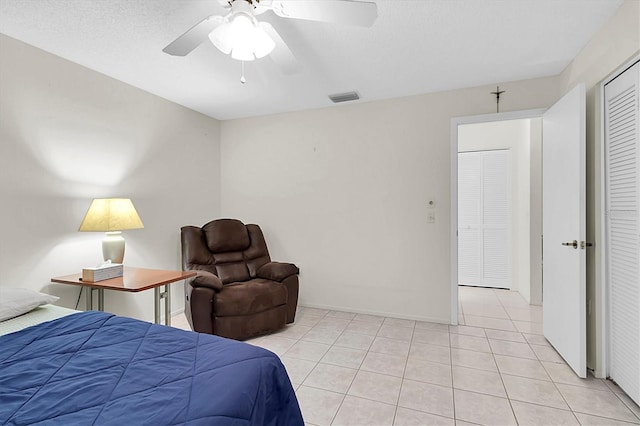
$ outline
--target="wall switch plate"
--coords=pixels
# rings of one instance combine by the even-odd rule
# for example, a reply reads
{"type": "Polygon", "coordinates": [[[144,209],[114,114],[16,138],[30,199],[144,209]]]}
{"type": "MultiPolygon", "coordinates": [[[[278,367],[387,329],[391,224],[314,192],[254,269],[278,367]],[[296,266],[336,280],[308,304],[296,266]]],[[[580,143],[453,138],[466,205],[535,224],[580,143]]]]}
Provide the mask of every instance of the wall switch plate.
{"type": "Polygon", "coordinates": [[[435,223],[436,219],[436,217],[435,212],[428,212],[427,215],[427,223],[435,223]]]}

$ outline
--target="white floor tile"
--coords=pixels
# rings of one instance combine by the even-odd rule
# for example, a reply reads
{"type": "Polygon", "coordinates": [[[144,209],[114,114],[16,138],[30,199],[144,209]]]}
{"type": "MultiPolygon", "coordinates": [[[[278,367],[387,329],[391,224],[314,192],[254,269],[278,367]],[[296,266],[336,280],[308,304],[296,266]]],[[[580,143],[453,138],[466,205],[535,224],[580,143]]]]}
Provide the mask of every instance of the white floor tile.
{"type": "Polygon", "coordinates": [[[347,319],[331,317],[326,316],[317,323],[315,327],[319,327],[341,332],[350,324],[351,320],[347,319]]]}
{"type": "Polygon", "coordinates": [[[381,426],[392,425],[396,406],[347,395],[344,400],[334,420],[333,425],[377,425],[381,426]]]}
{"type": "Polygon", "coordinates": [[[359,371],[347,393],[349,395],[355,396],[390,404],[397,405],[400,390],[402,383],[402,378],[365,371],[359,371]]]}
{"type": "Polygon", "coordinates": [[[573,411],[629,422],[639,422],[638,418],[631,411],[612,391],[603,391],[587,388],[562,384],[555,384],[573,411]]]}
{"type": "Polygon", "coordinates": [[[355,313],[339,311],[329,311],[326,316],[328,317],[332,317],[346,319],[350,320],[354,318],[356,315],[355,313]]]}
{"type": "Polygon", "coordinates": [[[409,357],[435,362],[447,364],[451,364],[451,352],[449,346],[440,346],[417,342],[413,341],[411,344],[409,352],[409,357]]]}
{"type": "Polygon", "coordinates": [[[446,417],[453,418],[454,414],[453,405],[453,392],[452,388],[404,379],[402,386],[398,406],[417,410],[446,417]]]}
{"type": "Polygon", "coordinates": [[[456,419],[484,425],[515,425],[517,424],[508,399],[461,390],[455,390],[455,397],[456,419]]]}
{"type": "Polygon", "coordinates": [[[425,329],[436,330],[446,332],[449,330],[449,326],[450,325],[446,324],[427,322],[417,321],[415,327],[415,328],[420,329],[425,329]]]}
{"type": "Polygon", "coordinates": [[[512,401],[511,404],[519,426],[528,426],[551,425],[557,426],[572,425],[580,425],[574,414],[571,411],[537,405],[516,401],[512,401]]]}
{"type": "Polygon", "coordinates": [[[582,413],[574,413],[578,420],[582,426],[630,426],[638,423],[632,423],[601,417],[586,414],[582,413]]]}
{"type": "Polygon", "coordinates": [[[527,343],[522,333],[499,330],[487,329],[486,334],[489,339],[504,340],[521,343],[527,343]]]}
{"type": "Polygon", "coordinates": [[[454,348],[469,350],[480,352],[491,353],[491,349],[487,339],[483,337],[470,336],[466,335],[454,334],[450,334],[451,347],[454,348]]]}
{"type": "Polygon", "coordinates": [[[370,352],[374,352],[387,354],[401,356],[407,356],[409,352],[410,342],[406,341],[383,337],[377,336],[369,349],[370,352]]]}
{"type": "Polygon", "coordinates": [[[502,379],[508,395],[509,399],[562,409],[569,409],[562,396],[558,391],[554,383],[547,381],[533,379],[515,376],[506,375],[502,374],[502,379]]]}
{"type": "Polygon", "coordinates": [[[375,323],[381,326],[385,318],[380,316],[371,315],[365,314],[358,314],[352,319],[359,321],[363,321],[375,323]]]}
{"type": "Polygon", "coordinates": [[[551,380],[557,383],[560,383],[586,387],[602,390],[609,390],[603,379],[597,379],[590,375],[586,379],[579,378],[571,368],[564,363],[559,363],[543,361],[542,364],[551,378],[551,380]]]}
{"type": "Polygon", "coordinates": [[[320,389],[308,387],[302,385],[296,391],[296,395],[305,421],[319,426],[330,425],[343,400],[345,395],[320,389]]]}
{"type": "Polygon", "coordinates": [[[329,328],[325,328],[321,326],[321,322],[319,324],[312,328],[305,334],[301,338],[301,340],[314,342],[326,344],[330,345],[334,343],[342,333],[342,331],[329,328]]]}
{"type": "Polygon", "coordinates": [[[346,332],[351,332],[355,333],[375,336],[380,328],[382,323],[378,323],[369,321],[359,321],[357,315],[345,329],[346,332]]]}
{"type": "Polygon", "coordinates": [[[453,378],[453,388],[458,389],[507,398],[500,374],[492,372],[456,366],[452,366],[453,378]]]}
{"type": "Polygon", "coordinates": [[[361,370],[375,372],[399,377],[403,377],[407,357],[403,357],[399,356],[369,352],[365,357],[360,368],[361,370]]]}
{"type": "Polygon", "coordinates": [[[429,344],[441,346],[450,346],[449,338],[449,334],[450,333],[436,330],[420,329],[415,329],[413,333],[413,337],[412,342],[426,343],[429,344]]]}
{"type": "Polygon", "coordinates": [[[340,393],[346,393],[350,386],[358,370],[328,364],[318,363],[306,378],[302,384],[305,386],[313,387],[340,393]]]}
{"type": "Polygon", "coordinates": [[[255,345],[269,350],[280,356],[282,355],[295,344],[296,344],[297,340],[283,337],[279,337],[276,335],[272,335],[266,336],[256,342],[255,345]]]}
{"type": "Polygon", "coordinates": [[[493,354],[455,348],[451,348],[451,359],[452,365],[472,368],[494,372],[498,372],[498,370],[493,354]]]}
{"type": "Polygon", "coordinates": [[[452,379],[451,366],[447,364],[436,363],[415,358],[408,358],[404,376],[407,379],[430,383],[445,386],[452,386],[452,379]]]}
{"type": "Polygon", "coordinates": [[[290,348],[285,352],[285,356],[312,361],[319,361],[325,354],[329,349],[330,345],[312,342],[302,341],[302,340],[297,342],[290,348]]]}
{"type": "Polygon", "coordinates": [[[292,383],[301,384],[306,378],[316,365],[318,363],[311,361],[298,359],[296,358],[291,358],[283,356],[281,360],[285,367],[292,383]]]}
{"type": "Polygon", "coordinates": [[[398,340],[411,341],[414,332],[413,328],[403,326],[383,324],[378,331],[377,336],[392,338],[398,340]]]}
{"type": "Polygon", "coordinates": [[[479,337],[487,337],[484,329],[479,327],[475,327],[462,325],[457,326],[449,326],[449,330],[451,334],[458,334],[469,335],[479,337]]]}
{"type": "Polygon", "coordinates": [[[435,415],[415,410],[399,407],[398,406],[393,425],[396,426],[423,426],[427,425],[432,426],[455,426],[455,419],[435,415]]]}
{"type": "Polygon", "coordinates": [[[416,321],[414,320],[401,319],[386,317],[383,322],[383,325],[402,327],[414,328],[416,324],[416,321]]]}
{"type": "Polygon", "coordinates": [[[307,333],[311,328],[310,326],[306,326],[297,324],[292,324],[286,326],[281,330],[274,334],[272,336],[284,337],[294,339],[299,339],[307,333]]]}
{"type": "Polygon", "coordinates": [[[541,380],[551,381],[551,380],[542,364],[536,359],[530,359],[499,355],[495,354],[495,359],[501,374],[505,374],[530,378],[541,380]]]}
{"type": "Polygon", "coordinates": [[[488,329],[495,329],[509,331],[519,331],[511,320],[478,316],[469,315],[465,314],[465,321],[466,325],[478,327],[482,327],[488,329]]]}
{"type": "Polygon", "coordinates": [[[337,346],[333,345],[321,359],[321,362],[350,368],[358,369],[361,365],[367,352],[363,350],[337,346]]]}
{"type": "Polygon", "coordinates": [[[562,357],[556,352],[554,348],[550,346],[534,345],[530,345],[531,350],[532,349],[536,356],[540,361],[544,361],[560,363],[565,363],[562,357]]]}
{"type": "Polygon", "coordinates": [[[532,334],[543,335],[543,327],[541,323],[527,322],[523,321],[513,320],[512,322],[516,329],[518,331],[522,333],[532,334]]]}
{"type": "Polygon", "coordinates": [[[500,340],[489,339],[489,343],[494,354],[516,357],[531,359],[537,359],[536,355],[527,343],[522,343],[500,340]]]}
{"type": "Polygon", "coordinates": [[[344,331],[336,341],[333,345],[344,347],[363,350],[368,350],[372,343],[375,337],[374,335],[369,335],[356,333],[348,331],[344,331]]]}

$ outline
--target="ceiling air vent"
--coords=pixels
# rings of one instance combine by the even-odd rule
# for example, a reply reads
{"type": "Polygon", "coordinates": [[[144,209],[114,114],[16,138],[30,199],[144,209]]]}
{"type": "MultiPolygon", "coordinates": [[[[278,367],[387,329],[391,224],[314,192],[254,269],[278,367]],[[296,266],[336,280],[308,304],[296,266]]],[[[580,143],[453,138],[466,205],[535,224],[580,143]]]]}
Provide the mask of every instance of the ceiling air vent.
{"type": "Polygon", "coordinates": [[[360,99],[360,98],[357,92],[353,91],[354,92],[349,92],[330,95],[329,96],[330,100],[335,103],[337,103],[357,100],[360,99]]]}

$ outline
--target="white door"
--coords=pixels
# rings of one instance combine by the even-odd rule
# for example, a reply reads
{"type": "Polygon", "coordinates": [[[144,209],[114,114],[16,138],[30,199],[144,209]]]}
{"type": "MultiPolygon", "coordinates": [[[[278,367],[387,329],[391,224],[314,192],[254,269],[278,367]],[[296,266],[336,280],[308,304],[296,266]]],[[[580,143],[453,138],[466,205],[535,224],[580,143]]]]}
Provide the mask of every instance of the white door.
{"type": "Polygon", "coordinates": [[[605,156],[606,182],[607,276],[609,311],[609,375],[636,403],[640,403],[640,285],[640,230],[640,187],[639,183],[640,171],[640,63],[636,63],[605,86],[605,156]]]}
{"type": "Polygon", "coordinates": [[[462,152],[458,154],[458,284],[481,287],[510,288],[510,185],[509,150],[492,150],[486,151],[462,152]]]}
{"type": "Polygon", "coordinates": [[[579,84],[546,112],[543,117],[543,334],[579,377],[586,377],[586,249],[581,245],[586,239],[585,110],[585,84],[579,84]]]}

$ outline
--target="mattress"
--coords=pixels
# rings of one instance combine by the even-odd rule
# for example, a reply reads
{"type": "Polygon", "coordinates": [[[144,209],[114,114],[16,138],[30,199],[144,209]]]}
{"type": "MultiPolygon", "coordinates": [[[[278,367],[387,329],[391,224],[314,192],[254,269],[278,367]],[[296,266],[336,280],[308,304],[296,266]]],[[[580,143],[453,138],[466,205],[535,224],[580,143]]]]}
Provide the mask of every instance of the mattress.
{"type": "Polygon", "coordinates": [[[178,424],[201,425],[303,425],[303,420],[291,383],[279,358],[269,351],[244,343],[209,335],[185,331],[101,312],[91,311],[72,314],[0,337],[0,424],[90,424],[173,425],[178,424]]]}
{"type": "Polygon", "coordinates": [[[70,314],[77,313],[78,311],[54,305],[48,304],[36,308],[28,313],[4,321],[0,321],[0,336],[24,329],[25,328],[62,317],[70,314]]]}

